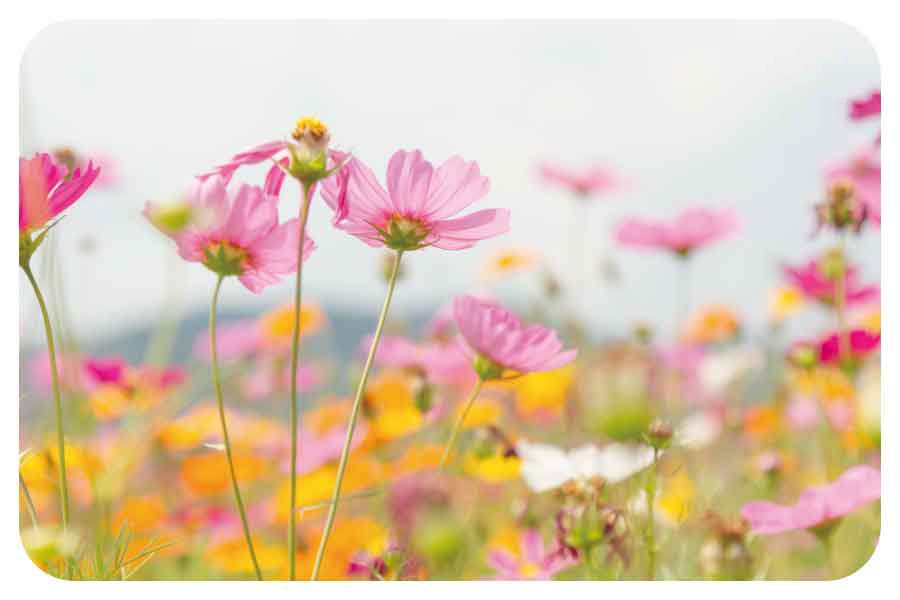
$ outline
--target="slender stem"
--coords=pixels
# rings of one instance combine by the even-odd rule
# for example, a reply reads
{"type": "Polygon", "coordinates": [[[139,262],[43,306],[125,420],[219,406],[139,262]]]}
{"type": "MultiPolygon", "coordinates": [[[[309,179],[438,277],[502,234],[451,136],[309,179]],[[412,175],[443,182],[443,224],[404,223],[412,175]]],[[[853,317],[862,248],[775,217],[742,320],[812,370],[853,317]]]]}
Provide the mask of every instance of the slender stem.
{"type": "Polygon", "coordinates": [[[654,448],[652,468],[650,474],[645,486],[646,505],[647,515],[647,528],[645,536],[648,557],[647,576],[648,580],[654,580],[657,549],[655,539],[655,517],[654,512],[656,489],[656,483],[658,475],[658,449],[654,448]]]}
{"type": "Polygon", "coordinates": [[[845,240],[843,233],[839,234],[839,241],[841,268],[835,281],[835,312],[837,320],[839,349],[838,362],[841,364],[850,357],[851,350],[846,315],[847,291],[846,287],[847,275],[845,240]]]}
{"type": "Polygon", "coordinates": [[[677,255],[678,268],[677,279],[676,308],[674,330],[674,337],[676,342],[678,336],[679,328],[683,326],[690,314],[691,295],[690,268],[691,254],[677,255]]]}
{"type": "Polygon", "coordinates": [[[439,465],[439,470],[443,471],[450,454],[467,415],[471,407],[481,390],[484,381],[479,377],[476,382],[471,393],[454,425],[447,443],[439,465]]]}
{"type": "Polygon", "coordinates": [[[226,421],[221,381],[217,356],[216,335],[216,309],[219,294],[224,277],[220,275],[217,280],[212,299],[209,317],[210,343],[210,351],[213,383],[218,409],[219,418],[222,430],[225,453],[227,459],[232,487],[239,513],[245,538],[257,579],[262,580],[261,572],[257,560],[252,541],[249,527],[235,472],[232,456],[231,446],[226,421]]]}
{"type": "Polygon", "coordinates": [[[20,470],[19,475],[19,482],[31,521],[34,528],[38,528],[38,522],[37,515],[29,490],[20,470]]]}
{"type": "Polygon", "coordinates": [[[41,311],[46,335],[51,372],[52,389],[54,398],[57,435],[57,442],[59,458],[59,485],[62,525],[64,530],[68,527],[69,517],[69,508],[68,489],[65,458],[65,437],[63,423],[63,414],[54,341],[50,317],[44,299],[37,282],[29,266],[25,264],[22,268],[32,287],[41,311]]]}
{"type": "Polygon", "coordinates": [[[295,580],[296,532],[296,484],[298,441],[298,418],[297,375],[299,356],[300,324],[302,291],[302,276],[303,254],[312,189],[311,185],[303,184],[302,198],[300,204],[299,227],[300,225],[294,300],[294,325],[292,335],[290,367],[290,400],[289,411],[291,446],[290,463],[290,501],[288,539],[289,580],[295,580]]]}
{"type": "Polygon", "coordinates": [[[317,580],[339,503],[342,483],[348,461],[352,440],[359,414],[366,384],[380,340],[395,288],[397,282],[403,251],[397,251],[389,280],[387,292],[357,390],[352,408],[346,436],[339,464],[328,513],[312,571],[311,580],[317,580]]]}

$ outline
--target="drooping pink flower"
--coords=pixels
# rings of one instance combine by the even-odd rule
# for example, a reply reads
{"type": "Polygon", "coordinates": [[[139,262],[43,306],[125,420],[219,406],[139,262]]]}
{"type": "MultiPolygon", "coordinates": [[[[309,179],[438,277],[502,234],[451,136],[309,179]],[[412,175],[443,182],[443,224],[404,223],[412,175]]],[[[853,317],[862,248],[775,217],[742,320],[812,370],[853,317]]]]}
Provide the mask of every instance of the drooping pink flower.
{"type": "MultiPolygon", "coordinates": [[[[880,346],[880,334],[871,332],[865,329],[855,329],[847,333],[850,355],[856,359],[862,359],[880,346]]],[[[839,334],[835,332],[824,338],[819,344],[819,360],[826,364],[838,364],[841,357],[841,343],[839,334]]]]}
{"type": "MultiPolygon", "coordinates": [[[[193,223],[175,236],[179,253],[185,260],[202,263],[219,274],[237,275],[242,284],[254,293],[258,293],[268,285],[279,282],[280,276],[292,273],[297,269],[297,245],[299,241],[299,224],[297,219],[278,224],[277,196],[265,193],[261,187],[242,184],[227,186],[225,180],[219,177],[210,177],[197,188],[197,196],[191,202],[205,207],[210,217],[208,222],[193,223]]],[[[314,248],[314,242],[307,236],[303,254],[304,261],[314,248]]]]}
{"type": "Polygon", "coordinates": [[[28,230],[38,230],[45,226],[49,220],[58,215],[81,197],[98,177],[100,170],[90,163],[83,169],[77,168],[67,177],[67,168],[57,163],[48,153],[36,153],[31,159],[19,158],[19,228],[20,234],[28,230]]]}
{"type": "Polygon", "coordinates": [[[867,465],[857,465],[847,470],[836,480],[828,484],[812,487],[803,492],[795,504],[786,506],[764,501],[750,502],[742,507],[741,514],[750,524],[752,532],[758,534],[773,534],[782,532],[812,528],[842,517],[880,498],[881,491],[880,480],[880,471],[867,465]]]}
{"type": "Polygon", "coordinates": [[[522,533],[520,544],[520,552],[518,556],[503,548],[494,548],[489,551],[487,562],[497,572],[496,579],[505,580],[549,580],[557,573],[576,564],[577,560],[572,558],[565,553],[548,551],[539,532],[529,529],[522,533]]]}
{"type": "MultiPolygon", "coordinates": [[[[783,270],[788,283],[809,298],[830,306],[835,305],[836,282],[827,276],[823,263],[819,260],[812,260],[799,267],[784,265],[783,270]]],[[[851,305],[866,303],[879,298],[880,294],[879,284],[863,285],[858,282],[858,268],[851,265],[846,268],[844,278],[844,285],[846,304],[851,305]]]]}
{"type": "Polygon", "coordinates": [[[456,155],[436,168],[424,158],[421,152],[400,150],[391,157],[387,171],[387,190],[380,185],[370,168],[356,158],[350,159],[339,175],[325,180],[322,185],[322,198],[338,215],[345,206],[346,214],[336,220],[336,226],[373,247],[385,246],[397,250],[410,250],[431,246],[447,250],[459,250],[469,248],[477,242],[507,232],[509,227],[509,209],[484,209],[457,218],[458,213],[483,197],[489,191],[489,180],[480,174],[477,163],[465,161],[456,155]]]}
{"type": "Polygon", "coordinates": [[[734,212],[728,208],[720,211],[697,207],[687,209],[678,214],[673,221],[668,222],[639,218],[629,218],[620,223],[616,230],[615,235],[618,242],[626,246],[648,249],[665,249],[680,255],[686,255],[697,248],[717,241],[735,233],[739,228],[739,223],[734,212]]]}
{"type": "Polygon", "coordinates": [[[539,174],[542,180],[550,184],[562,186],[580,197],[598,196],[623,187],[625,183],[609,168],[602,165],[594,165],[580,170],[576,170],[549,163],[542,163],[539,167],[539,174]]]}
{"type": "Polygon", "coordinates": [[[830,186],[840,182],[849,183],[853,191],[853,197],[865,211],[865,217],[880,225],[881,219],[881,166],[879,149],[875,146],[867,145],[857,150],[846,160],[828,167],[825,172],[826,184],[830,186]]]}
{"type": "MultiPolygon", "coordinates": [[[[490,364],[485,366],[495,369],[508,369],[521,373],[555,370],[575,360],[577,350],[564,351],[562,343],[553,330],[537,324],[527,326],[515,315],[495,303],[480,300],[472,296],[456,297],[453,302],[454,316],[459,331],[465,342],[465,348],[472,352],[476,358],[486,359],[490,364]]],[[[480,377],[485,378],[485,373],[479,372],[480,377]]]]}
{"type": "Polygon", "coordinates": [[[853,120],[860,120],[872,116],[878,116],[881,112],[881,97],[880,90],[874,90],[867,96],[859,98],[853,99],[849,102],[849,117],[853,120]]]}

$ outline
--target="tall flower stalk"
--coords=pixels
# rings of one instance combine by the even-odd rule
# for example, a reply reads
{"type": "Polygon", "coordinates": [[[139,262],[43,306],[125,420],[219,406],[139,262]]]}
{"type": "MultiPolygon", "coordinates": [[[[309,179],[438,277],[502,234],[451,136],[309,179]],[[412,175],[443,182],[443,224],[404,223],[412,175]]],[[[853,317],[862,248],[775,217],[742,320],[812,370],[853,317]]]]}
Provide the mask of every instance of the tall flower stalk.
{"type": "Polygon", "coordinates": [[[397,250],[388,282],[388,288],[357,389],[351,411],[347,434],[341,454],[334,487],[325,524],[312,571],[311,580],[316,580],[319,574],[339,504],[341,489],[349,457],[353,437],[357,423],[367,380],[372,367],[387,317],[398,278],[403,250],[397,250]]]}
{"type": "Polygon", "coordinates": [[[216,346],[216,311],[219,294],[224,277],[221,273],[217,279],[212,298],[209,316],[210,353],[212,378],[218,410],[218,414],[223,437],[224,450],[228,464],[231,483],[240,518],[245,539],[254,569],[257,580],[262,580],[262,576],[252,541],[251,534],[233,463],[232,450],[227,426],[216,346]]]}
{"type": "Polygon", "coordinates": [[[299,358],[300,325],[302,290],[302,255],[313,185],[304,183],[302,187],[302,194],[299,219],[300,223],[300,235],[298,247],[298,263],[295,282],[293,328],[291,346],[290,369],[290,405],[289,409],[290,429],[290,497],[288,543],[289,559],[289,579],[293,581],[296,576],[296,518],[297,514],[296,499],[296,484],[298,444],[298,408],[297,389],[299,358]]]}
{"type": "Polygon", "coordinates": [[[475,384],[458,417],[452,429],[446,445],[438,468],[442,471],[445,467],[466,417],[474,402],[477,398],[483,385],[484,381],[480,376],[475,384]]]}

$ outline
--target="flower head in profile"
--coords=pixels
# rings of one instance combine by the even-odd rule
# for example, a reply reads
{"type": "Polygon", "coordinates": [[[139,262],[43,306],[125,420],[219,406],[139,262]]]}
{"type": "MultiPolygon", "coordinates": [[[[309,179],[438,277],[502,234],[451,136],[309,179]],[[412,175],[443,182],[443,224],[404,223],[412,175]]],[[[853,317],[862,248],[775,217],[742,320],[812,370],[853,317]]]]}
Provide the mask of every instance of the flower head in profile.
{"type": "Polygon", "coordinates": [[[557,573],[576,564],[577,560],[569,555],[546,548],[540,533],[532,528],[522,532],[520,544],[517,552],[512,552],[503,546],[496,546],[490,549],[487,560],[488,564],[497,572],[496,579],[505,580],[549,580],[557,573]]]}
{"type": "Polygon", "coordinates": [[[521,373],[555,370],[570,363],[576,359],[576,350],[566,350],[554,331],[540,325],[526,325],[515,315],[494,303],[477,299],[471,295],[454,298],[453,306],[454,318],[458,329],[474,359],[475,370],[483,380],[498,379],[506,369],[521,373]]]}
{"type": "Polygon", "coordinates": [[[852,225],[858,232],[864,221],[869,220],[880,226],[881,216],[881,163],[878,146],[866,145],[855,152],[848,158],[827,168],[825,174],[828,197],[826,201],[817,206],[819,222],[839,229],[845,225],[852,225]]]}
{"type": "MultiPolygon", "coordinates": [[[[880,347],[880,333],[873,333],[865,329],[856,329],[849,331],[846,335],[849,346],[850,359],[854,361],[861,360],[880,347]]],[[[841,363],[841,342],[839,333],[835,332],[827,336],[819,342],[819,359],[820,363],[835,365],[841,363]]]]}
{"type": "Polygon", "coordinates": [[[846,304],[851,305],[865,304],[880,297],[880,288],[878,284],[865,285],[860,283],[857,266],[843,264],[842,258],[836,266],[836,260],[832,260],[830,255],[826,254],[801,266],[793,266],[787,265],[783,267],[783,272],[789,284],[808,298],[833,307],[836,303],[836,291],[839,278],[843,277],[846,304]]]}
{"type": "Polygon", "coordinates": [[[66,167],[58,163],[48,153],[36,153],[30,158],[19,158],[19,212],[20,264],[26,264],[43,239],[44,232],[32,241],[31,233],[42,229],[54,218],[79,199],[96,180],[101,170],[90,163],[85,167],[68,171],[66,167]]]}
{"type": "MultiPolygon", "coordinates": [[[[180,256],[188,261],[201,263],[220,276],[237,276],[243,285],[256,294],[268,285],[278,282],[281,276],[294,272],[297,267],[296,249],[299,238],[299,225],[296,219],[278,224],[277,197],[268,194],[261,188],[244,184],[227,186],[221,177],[211,177],[195,188],[196,195],[189,199],[192,205],[203,211],[208,217],[204,222],[192,223],[174,236],[180,256]]],[[[314,248],[314,243],[308,238],[302,255],[305,260],[314,248]]]]}
{"type": "Polygon", "coordinates": [[[623,187],[625,183],[609,168],[602,165],[593,165],[583,169],[577,170],[549,163],[544,163],[539,166],[539,176],[546,183],[566,188],[578,197],[586,197],[603,195],[623,187]]]}
{"type": "Polygon", "coordinates": [[[536,443],[521,440],[516,445],[516,451],[521,460],[521,473],[526,483],[531,490],[539,493],[557,488],[568,482],[583,483],[600,476],[608,484],[615,484],[621,482],[649,466],[653,460],[653,448],[645,445],[612,443],[600,448],[590,443],[568,451],[552,445],[536,443]]]}
{"type": "Polygon", "coordinates": [[[448,250],[459,250],[472,247],[476,242],[504,233],[509,229],[509,209],[484,209],[461,216],[456,215],[482,198],[489,191],[489,179],[481,175],[477,163],[454,156],[436,168],[426,160],[420,150],[408,151],[399,150],[391,158],[387,167],[386,188],[381,186],[370,168],[356,158],[350,159],[335,177],[327,179],[322,186],[322,198],[335,211],[337,227],[374,247],[385,247],[399,251],[414,250],[430,246],[448,250]]]}
{"type": "Polygon", "coordinates": [[[629,218],[620,223],[615,232],[616,239],[621,245],[646,249],[664,249],[681,256],[686,256],[696,249],[725,238],[737,232],[739,228],[739,223],[733,211],[729,209],[718,211],[700,207],[685,209],[670,222],[639,218],[629,218]]]}
{"type": "Polygon", "coordinates": [[[795,504],[787,506],[765,501],[758,501],[745,504],[740,513],[750,524],[752,532],[758,534],[774,534],[789,531],[814,528],[831,522],[855,511],[870,503],[880,499],[881,492],[880,471],[867,465],[857,465],[847,470],[836,480],[828,484],[812,487],[803,492],[795,504]]]}

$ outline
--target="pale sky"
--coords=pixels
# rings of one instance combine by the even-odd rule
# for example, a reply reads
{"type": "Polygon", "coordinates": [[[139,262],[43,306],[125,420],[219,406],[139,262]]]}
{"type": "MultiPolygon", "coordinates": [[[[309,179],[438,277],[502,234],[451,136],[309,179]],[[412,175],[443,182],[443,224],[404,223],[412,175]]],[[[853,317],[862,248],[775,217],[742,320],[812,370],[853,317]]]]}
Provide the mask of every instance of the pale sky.
{"type": "MultiPolygon", "coordinates": [[[[463,252],[425,250],[406,256],[410,277],[399,287],[395,310],[442,303],[457,294],[482,290],[475,281],[479,266],[493,251],[510,246],[529,246],[560,268],[570,259],[573,220],[586,220],[591,252],[610,249],[613,224],[626,215],[668,217],[689,204],[735,207],[744,225],[741,235],[703,251],[693,265],[692,301],[734,304],[751,324],[761,322],[766,292],[777,282],[779,260],[803,261],[828,242],[827,235],[811,241],[811,204],[820,198],[822,167],[874,138],[878,123],[849,123],[846,102],[879,86],[879,66],[869,42],[848,26],[830,22],[75,22],[50,26],[30,44],[22,63],[24,153],[64,145],[115,157],[121,177],[115,188],[91,190],[53,233],[64,252],[63,265],[69,313],[80,337],[102,336],[156,320],[168,278],[180,282],[187,309],[207,307],[214,276],[198,264],[178,264],[174,247],[139,215],[145,200],[173,198],[193,176],[248,146],[286,136],[299,116],[315,114],[329,124],[335,146],[351,150],[382,176],[390,155],[397,149],[420,148],[433,163],[455,154],[478,161],[493,189],[476,208],[504,206],[512,210],[512,232],[463,252]],[[575,166],[597,161],[613,164],[633,185],[585,208],[535,179],[534,166],[541,158],[575,166]],[[94,242],[91,254],[78,250],[86,238],[94,242]]],[[[319,246],[304,272],[309,297],[377,312],[384,289],[375,272],[381,254],[330,226],[327,206],[316,200],[309,229],[319,246]]],[[[626,279],[612,292],[595,283],[584,300],[597,326],[622,333],[637,319],[669,325],[676,269],[667,257],[616,248],[615,257],[626,279]]],[[[223,291],[224,308],[261,308],[290,300],[291,278],[256,297],[233,280],[223,291]]],[[[879,237],[871,234],[850,246],[869,280],[880,277],[879,237]]],[[[292,217],[297,209],[297,186],[286,183],[281,214],[292,217]]],[[[527,279],[500,287],[501,299],[535,291],[527,279]]],[[[262,183],[262,169],[240,174],[240,179],[262,183]]],[[[25,323],[22,334],[30,337],[41,332],[25,323]]]]}

